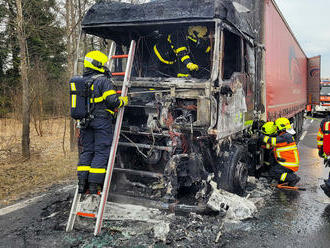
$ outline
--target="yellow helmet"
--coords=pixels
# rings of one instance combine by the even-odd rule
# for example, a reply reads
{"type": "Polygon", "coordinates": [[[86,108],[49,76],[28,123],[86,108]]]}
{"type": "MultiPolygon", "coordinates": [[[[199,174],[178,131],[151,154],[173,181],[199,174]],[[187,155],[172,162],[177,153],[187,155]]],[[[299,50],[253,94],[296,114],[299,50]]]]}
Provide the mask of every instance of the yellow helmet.
{"type": "Polygon", "coordinates": [[[291,125],[289,120],[287,118],[281,117],[282,118],[278,118],[275,122],[276,127],[277,125],[278,130],[285,131],[293,135],[295,134],[295,132],[291,125]]]}
{"type": "Polygon", "coordinates": [[[99,51],[91,51],[86,54],[84,60],[84,67],[87,68],[91,68],[91,69],[99,71],[103,73],[105,71],[103,67],[106,62],[108,61],[108,57],[103,53],[99,51]]]}
{"type": "Polygon", "coordinates": [[[277,128],[274,122],[267,122],[261,127],[261,131],[263,134],[270,135],[274,134],[277,130],[277,128]]]}
{"type": "Polygon", "coordinates": [[[198,38],[201,38],[206,37],[207,31],[207,27],[205,26],[189,26],[188,30],[188,34],[191,36],[193,36],[197,35],[198,38]]]}

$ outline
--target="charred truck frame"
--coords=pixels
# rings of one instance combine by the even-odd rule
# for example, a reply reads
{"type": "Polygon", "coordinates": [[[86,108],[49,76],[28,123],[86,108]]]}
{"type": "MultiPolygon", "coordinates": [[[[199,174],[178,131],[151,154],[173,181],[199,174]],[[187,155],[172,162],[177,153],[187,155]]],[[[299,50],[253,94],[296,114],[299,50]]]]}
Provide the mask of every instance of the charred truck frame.
{"type": "MultiPolygon", "coordinates": [[[[260,164],[260,154],[251,137],[253,120],[273,120],[281,116],[289,117],[294,122],[297,133],[301,132],[307,93],[307,59],[282,16],[272,0],[239,0],[235,1],[215,0],[162,0],[139,4],[133,4],[105,1],[95,4],[86,14],[82,23],[82,33],[95,36],[115,42],[117,55],[126,50],[133,38],[137,44],[129,92],[130,100],[125,112],[116,162],[115,176],[141,186],[149,185],[155,195],[176,198],[192,194],[198,197],[211,177],[219,186],[231,192],[242,194],[245,189],[249,172],[252,174],[256,164],[260,164]],[[207,26],[211,48],[208,67],[203,77],[187,79],[162,76],[149,76],[148,64],[153,45],[159,38],[176,30],[187,28],[192,25],[207,26]],[[282,87],[277,91],[265,81],[267,65],[267,49],[273,49],[272,44],[268,45],[269,39],[276,39],[277,45],[284,49],[289,45],[297,64],[293,65],[300,75],[294,75],[287,83],[292,84],[299,92],[292,92],[282,87]],[[268,28],[273,17],[280,22],[272,25],[280,25],[290,40],[265,37],[272,35],[268,28]],[[291,101],[278,103],[272,106],[272,93],[268,94],[267,90],[272,90],[277,94],[287,94],[291,101]],[[266,17],[270,11],[274,16],[266,17]],[[290,42],[294,45],[281,44],[290,42]]],[[[121,71],[122,64],[115,62],[110,71],[121,71]]],[[[120,87],[122,83],[120,77],[113,77],[115,85],[120,87]]],[[[286,66],[287,57],[283,57],[283,62],[286,66]]],[[[270,67],[277,66],[271,63],[270,67]]]]}

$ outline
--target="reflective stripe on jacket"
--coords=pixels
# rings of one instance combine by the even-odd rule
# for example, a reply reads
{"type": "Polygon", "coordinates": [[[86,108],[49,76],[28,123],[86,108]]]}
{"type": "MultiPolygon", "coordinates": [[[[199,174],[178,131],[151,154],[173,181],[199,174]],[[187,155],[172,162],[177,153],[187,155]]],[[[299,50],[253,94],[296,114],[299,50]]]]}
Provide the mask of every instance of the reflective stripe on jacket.
{"type": "Polygon", "coordinates": [[[281,165],[295,172],[298,171],[299,167],[299,154],[297,146],[292,135],[288,133],[281,133],[281,134],[275,137],[264,136],[263,141],[266,143],[271,144],[274,148],[274,153],[276,161],[281,165]]]}
{"type": "MultiPolygon", "coordinates": [[[[91,90],[93,93],[94,97],[90,99],[90,103],[95,105],[95,111],[100,110],[104,110],[110,112],[112,115],[116,109],[120,107],[121,103],[120,99],[118,97],[115,90],[111,79],[110,79],[105,76],[102,76],[95,79],[93,85],[91,86],[91,90]]],[[[100,72],[91,71],[91,72],[84,73],[84,79],[87,79],[100,72]]]]}
{"type": "Polygon", "coordinates": [[[323,140],[324,134],[321,127],[320,126],[317,136],[317,146],[319,150],[323,147],[323,140]]]}
{"type": "Polygon", "coordinates": [[[188,47],[186,37],[184,32],[175,32],[177,33],[170,34],[166,37],[163,37],[155,46],[154,44],[153,50],[158,59],[163,63],[169,65],[174,64],[177,60],[184,64],[185,66],[189,63],[192,62],[190,56],[188,52],[188,47]]]}

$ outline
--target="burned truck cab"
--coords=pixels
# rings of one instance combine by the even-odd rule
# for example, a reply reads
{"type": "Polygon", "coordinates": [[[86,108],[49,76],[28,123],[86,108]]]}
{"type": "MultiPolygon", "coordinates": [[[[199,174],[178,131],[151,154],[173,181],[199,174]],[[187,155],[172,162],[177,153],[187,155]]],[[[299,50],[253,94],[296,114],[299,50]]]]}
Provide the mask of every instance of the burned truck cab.
{"type": "MultiPolygon", "coordinates": [[[[247,141],[249,137],[249,130],[256,115],[260,114],[261,99],[258,90],[261,74],[257,69],[257,62],[261,59],[260,52],[256,45],[252,23],[247,23],[254,18],[249,16],[249,9],[237,3],[205,0],[192,1],[184,0],[168,0],[137,4],[132,4],[113,2],[102,2],[94,5],[86,14],[82,23],[82,33],[100,40],[98,48],[107,53],[112,49],[118,55],[128,52],[130,41],[135,40],[137,44],[134,59],[129,91],[129,103],[125,110],[116,160],[115,177],[136,187],[152,189],[152,194],[162,197],[173,198],[190,195],[196,198],[212,179],[218,186],[235,193],[244,194],[249,169],[253,162],[253,157],[249,152],[247,141]],[[159,56],[157,46],[161,41],[170,39],[172,35],[183,35],[187,45],[183,45],[192,62],[200,67],[186,77],[179,77],[180,67],[185,66],[184,59],[177,57],[171,62],[159,56]],[[207,32],[203,38],[207,45],[207,54],[194,54],[187,38],[187,30],[193,26],[207,27],[207,32]],[[170,68],[166,72],[161,66],[170,68]]],[[[125,70],[125,60],[110,61],[110,69],[113,74],[114,84],[120,89],[123,79],[120,73],[125,70]]],[[[249,7],[254,8],[252,0],[249,7]]]]}

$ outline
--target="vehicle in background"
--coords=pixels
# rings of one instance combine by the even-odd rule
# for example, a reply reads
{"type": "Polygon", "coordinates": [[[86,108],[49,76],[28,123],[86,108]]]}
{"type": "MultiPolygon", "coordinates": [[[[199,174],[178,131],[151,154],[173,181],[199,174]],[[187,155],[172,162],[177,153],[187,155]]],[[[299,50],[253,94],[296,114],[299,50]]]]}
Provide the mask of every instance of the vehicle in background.
{"type": "Polygon", "coordinates": [[[319,88],[320,88],[320,93],[319,104],[311,105],[312,106],[308,109],[306,110],[313,116],[317,115],[318,114],[323,114],[323,115],[330,111],[330,80],[321,80],[319,88]]]}

